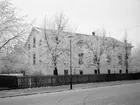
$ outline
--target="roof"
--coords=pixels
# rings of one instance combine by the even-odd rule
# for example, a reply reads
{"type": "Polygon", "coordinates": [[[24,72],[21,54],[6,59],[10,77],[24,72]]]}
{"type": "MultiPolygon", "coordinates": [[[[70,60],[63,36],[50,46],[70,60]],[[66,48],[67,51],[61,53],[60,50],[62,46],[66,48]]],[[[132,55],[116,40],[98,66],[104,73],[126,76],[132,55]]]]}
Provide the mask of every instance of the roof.
{"type": "MultiPolygon", "coordinates": [[[[32,35],[31,32],[34,30],[38,31],[36,32],[41,32],[45,30],[46,31],[53,31],[54,32],[58,30],[56,30],[46,29],[38,27],[32,27],[32,29],[30,33],[26,42],[25,45],[26,46],[30,36],[32,35]]],[[[93,35],[85,34],[77,33],[67,32],[61,31],[64,33],[77,35],[75,36],[80,37],[84,37],[82,36],[89,37],[93,37],[93,35]]],[[[114,42],[119,44],[120,45],[124,45],[124,42],[123,42],[111,37],[104,37],[109,41],[114,42]]],[[[103,37],[99,36],[95,35],[94,37],[102,38],[103,37]]],[[[130,47],[134,47],[129,43],[128,44],[130,47]]]]}

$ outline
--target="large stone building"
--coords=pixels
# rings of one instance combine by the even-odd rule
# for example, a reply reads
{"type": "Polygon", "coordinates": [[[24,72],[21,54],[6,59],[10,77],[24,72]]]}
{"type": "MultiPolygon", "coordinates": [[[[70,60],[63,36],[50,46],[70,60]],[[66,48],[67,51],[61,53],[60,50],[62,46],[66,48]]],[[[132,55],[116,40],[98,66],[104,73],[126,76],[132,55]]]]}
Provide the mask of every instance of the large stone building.
{"type": "MultiPolygon", "coordinates": [[[[98,59],[100,63],[99,66],[101,75],[103,73],[125,73],[125,59],[124,59],[126,51],[126,44],[110,37],[102,37],[100,36],[104,36],[105,32],[92,33],[92,35],[87,35],[83,34],[66,32],[53,30],[46,29],[46,30],[37,27],[33,27],[31,31],[27,41],[25,45],[28,55],[28,64],[30,69],[30,73],[38,72],[43,74],[46,75],[53,75],[54,73],[54,59],[55,59],[59,75],[69,74],[70,72],[70,37],[71,39],[71,44],[72,64],[72,73],[75,74],[93,74],[97,73],[97,61],[98,59]]],[[[127,54],[130,55],[132,46],[129,44],[127,44],[127,54]]]]}

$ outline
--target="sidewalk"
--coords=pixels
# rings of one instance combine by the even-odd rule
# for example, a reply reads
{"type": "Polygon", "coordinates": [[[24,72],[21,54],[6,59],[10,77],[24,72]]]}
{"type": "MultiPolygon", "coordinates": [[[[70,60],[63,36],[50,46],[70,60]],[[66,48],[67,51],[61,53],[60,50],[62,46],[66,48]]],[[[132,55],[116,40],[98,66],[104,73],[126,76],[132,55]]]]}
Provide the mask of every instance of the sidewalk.
{"type": "MultiPolygon", "coordinates": [[[[59,86],[47,87],[33,88],[23,89],[7,90],[0,91],[0,98],[14,97],[19,96],[33,95],[38,94],[48,93],[55,92],[59,92],[66,91],[70,90],[70,86],[68,85],[62,85],[64,86],[59,86]]],[[[140,80],[133,80],[129,81],[117,81],[109,82],[95,83],[79,84],[75,84],[73,85],[73,89],[80,89],[93,88],[98,87],[109,86],[118,85],[125,84],[140,83],[140,80]]]]}

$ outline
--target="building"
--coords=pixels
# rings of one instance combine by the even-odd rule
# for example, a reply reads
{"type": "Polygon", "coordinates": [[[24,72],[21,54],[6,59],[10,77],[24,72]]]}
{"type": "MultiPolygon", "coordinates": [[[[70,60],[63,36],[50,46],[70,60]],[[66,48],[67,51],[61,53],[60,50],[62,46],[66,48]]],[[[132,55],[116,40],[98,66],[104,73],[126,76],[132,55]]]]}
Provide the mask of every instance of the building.
{"type": "MultiPolygon", "coordinates": [[[[98,66],[99,66],[101,75],[102,74],[107,73],[125,73],[125,52],[126,54],[125,47],[125,43],[122,42],[117,40],[110,37],[100,37],[105,35],[101,32],[96,33],[98,34],[92,33],[92,35],[87,35],[83,34],[66,32],[47,29],[37,28],[39,27],[33,27],[30,33],[27,41],[25,45],[26,50],[28,55],[28,64],[30,69],[30,73],[32,74],[36,72],[36,73],[40,73],[46,75],[53,75],[54,73],[55,66],[57,66],[57,70],[59,75],[68,75],[70,72],[70,36],[72,36],[71,38],[72,64],[72,73],[75,74],[96,74],[97,72],[97,60],[100,62],[98,66]]],[[[131,53],[131,48],[132,48],[131,44],[127,44],[127,52],[129,56],[131,53]]]]}

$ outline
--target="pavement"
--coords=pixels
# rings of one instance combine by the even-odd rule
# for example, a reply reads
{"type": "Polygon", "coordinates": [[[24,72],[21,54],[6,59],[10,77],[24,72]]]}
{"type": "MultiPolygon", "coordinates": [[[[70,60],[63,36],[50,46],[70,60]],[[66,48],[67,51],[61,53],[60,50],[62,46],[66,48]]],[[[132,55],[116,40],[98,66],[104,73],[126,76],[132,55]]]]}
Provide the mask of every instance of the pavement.
{"type": "MultiPolygon", "coordinates": [[[[63,85],[61,86],[55,86],[47,87],[33,88],[21,89],[5,90],[0,91],[0,98],[14,97],[23,96],[31,95],[42,94],[56,92],[68,91],[70,90],[70,86],[68,85],[63,85]]],[[[120,81],[106,82],[94,83],[78,84],[73,84],[73,90],[80,89],[94,88],[99,87],[109,86],[120,85],[127,84],[140,83],[140,80],[127,80],[125,81],[120,81]]]]}

